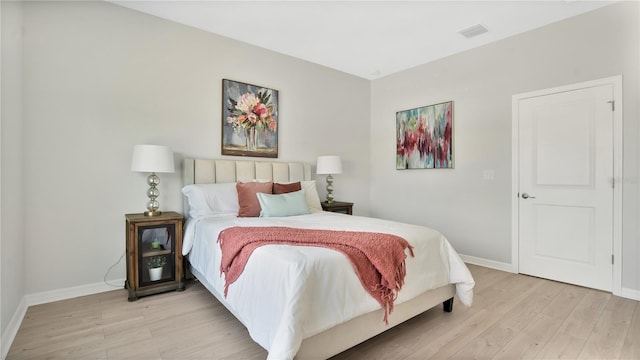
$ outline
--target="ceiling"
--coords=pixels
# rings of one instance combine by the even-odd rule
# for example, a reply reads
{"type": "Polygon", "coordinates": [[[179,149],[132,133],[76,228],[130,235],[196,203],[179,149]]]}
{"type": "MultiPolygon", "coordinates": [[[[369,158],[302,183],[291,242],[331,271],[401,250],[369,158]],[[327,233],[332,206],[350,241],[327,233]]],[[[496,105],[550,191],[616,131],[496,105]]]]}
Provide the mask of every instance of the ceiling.
{"type": "Polygon", "coordinates": [[[527,31],[611,4],[616,1],[588,1],[564,0],[542,1],[142,1],[110,0],[112,3],[288,55],[371,80],[527,31]],[[466,38],[458,32],[479,24],[489,31],[472,38],[466,38]]]}

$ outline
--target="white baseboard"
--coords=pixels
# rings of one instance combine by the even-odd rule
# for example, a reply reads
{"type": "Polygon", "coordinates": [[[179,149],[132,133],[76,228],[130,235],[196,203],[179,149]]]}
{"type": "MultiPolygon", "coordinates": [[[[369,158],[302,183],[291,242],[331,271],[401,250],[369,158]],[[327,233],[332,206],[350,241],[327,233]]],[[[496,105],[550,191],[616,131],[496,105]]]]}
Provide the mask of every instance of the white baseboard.
{"type": "Polygon", "coordinates": [[[640,290],[636,290],[627,288],[622,288],[621,291],[620,296],[626,298],[634,300],[640,301],[640,290]]]}
{"type": "Polygon", "coordinates": [[[25,295],[20,302],[11,320],[2,336],[0,359],[5,359],[11,345],[26,314],[28,307],[35,305],[62,300],[114,290],[124,288],[124,279],[109,280],[111,284],[123,284],[116,286],[107,285],[103,282],[49,291],[25,295]]]}
{"type": "Polygon", "coordinates": [[[468,263],[498,270],[514,273],[512,264],[508,263],[499,262],[482,258],[467,255],[459,254],[460,258],[466,263],[468,263]]]}
{"type": "MultiPolygon", "coordinates": [[[[513,269],[511,264],[499,262],[482,258],[459,254],[462,260],[466,263],[485,267],[508,272],[516,273],[513,269]]],[[[620,293],[614,295],[633,300],[640,301],[640,290],[638,290],[627,288],[622,288],[620,293]]]]}
{"type": "Polygon", "coordinates": [[[117,279],[113,280],[109,280],[111,284],[119,284],[116,286],[112,286],[108,285],[103,282],[96,283],[72,287],[31,294],[25,295],[27,306],[35,305],[73,298],[88,295],[124,288],[125,279],[117,279]]]}
{"type": "Polygon", "coordinates": [[[20,302],[6,329],[2,335],[1,351],[0,358],[5,359],[9,351],[9,349],[17,333],[27,311],[28,307],[25,297],[23,297],[20,302]]]}

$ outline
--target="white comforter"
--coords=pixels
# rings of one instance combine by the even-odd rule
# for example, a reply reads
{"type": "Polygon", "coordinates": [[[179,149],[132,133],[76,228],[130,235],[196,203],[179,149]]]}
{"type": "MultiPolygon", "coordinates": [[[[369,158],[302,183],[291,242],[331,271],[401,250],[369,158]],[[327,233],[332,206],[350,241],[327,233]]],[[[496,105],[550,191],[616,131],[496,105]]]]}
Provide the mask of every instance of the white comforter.
{"type": "Polygon", "coordinates": [[[363,288],[348,259],[340,253],[326,248],[277,245],[264,246],[255,250],[238,280],[229,287],[227,299],[223,298],[224,277],[220,275],[220,248],[216,240],[219,232],[225,228],[235,226],[286,226],[300,228],[365,231],[395,234],[404,238],[414,247],[415,258],[408,256],[406,261],[407,273],[404,286],[394,304],[400,304],[428,290],[451,283],[456,284],[457,296],[463,304],[470,306],[472,301],[474,281],[466,266],[444,237],[438,232],[430,228],[377,219],[323,212],[306,215],[277,218],[238,218],[234,216],[190,219],[186,227],[182,253],[188,256],[191,264],[217,292],[216,296],[247,328],[251,337],[269,352],[269,359],[292,359],[298,350],[302,340],[365,313],[379,309],[380,305],[363,288]]]}

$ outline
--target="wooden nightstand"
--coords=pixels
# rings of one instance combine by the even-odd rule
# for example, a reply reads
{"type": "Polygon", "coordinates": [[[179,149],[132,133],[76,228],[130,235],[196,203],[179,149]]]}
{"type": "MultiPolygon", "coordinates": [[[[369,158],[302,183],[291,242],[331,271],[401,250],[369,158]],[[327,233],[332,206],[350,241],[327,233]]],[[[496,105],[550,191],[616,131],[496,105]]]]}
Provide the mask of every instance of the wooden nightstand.
{"type": "Polygon", "coordinates": [[[129,292],[128,301],[135,301],[139,297],[174,290],[180,291],[184,290],[183,266],[182,261],[182,229],[184,218],[181,214],[174,212],[164,212],[157,216],[146,216],[142,214],[126,214],[126,243],[127,277],[125,285],[129,292]],[[149,271],[155,262],[163,265],[161,270],[149,271]]]}
{"type": "Polygon", "coordinates": [[[333,201],[335,202],[329,203],[325,201],[324,200],[321,204],[321,205],[324,211],[327,211],[347,214],[352,216],[352,211],[353,203],[347,202],[333,201]]]}

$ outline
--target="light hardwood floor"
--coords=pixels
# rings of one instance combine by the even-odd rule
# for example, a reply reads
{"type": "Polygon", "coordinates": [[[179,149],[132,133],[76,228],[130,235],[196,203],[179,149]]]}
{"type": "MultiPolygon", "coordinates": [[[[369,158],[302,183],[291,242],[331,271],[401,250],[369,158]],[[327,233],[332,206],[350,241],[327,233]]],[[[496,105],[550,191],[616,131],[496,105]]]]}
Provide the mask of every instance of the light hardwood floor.
{"type": "MultiPolygon", "coordinates": [[[[613,296],[603,292],[532,277],[507,273],[477,266],[469,265],[476,281],[474,305],[468,309],[456,301],[453,313],[444,313],[440,305],[378,336],[336,356],[331,360],[380,359],[521,359],[525,358],[548,359],[640,359],[640,302],[613,296]]],[[[129,304],[125,289],[30,307],[9,352],[7,359],[239,359],[265,359],[268,353],[252,341],[243,326],[198,283],[189,283],[186,291],[153,295],[129,304]]]]}

